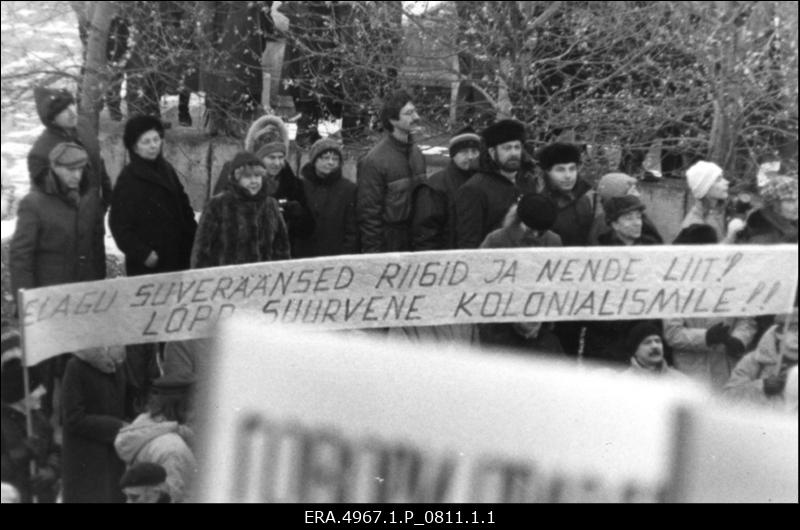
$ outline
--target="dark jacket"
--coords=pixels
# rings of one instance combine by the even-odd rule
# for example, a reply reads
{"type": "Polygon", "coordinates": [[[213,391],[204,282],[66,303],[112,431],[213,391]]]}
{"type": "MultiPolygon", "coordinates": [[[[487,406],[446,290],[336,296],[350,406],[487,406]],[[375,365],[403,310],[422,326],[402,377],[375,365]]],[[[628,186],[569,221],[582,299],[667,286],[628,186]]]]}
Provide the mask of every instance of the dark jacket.
{"type": "Polygon", "coordinates": [[[308,163],[301,171],[305,192],[315,224],[315,229],[307,238],[298,238],[292,249],[292,257],[297,258],[351,254],[359,253],[358,236],[358,229],[356,221],[356,198],[357,186],[343,177],[340,170],[323,179],[317,176],[312,165],[308,163]]]}
{"type": "Polygon", "coordinates": [[[736,243],[760,244],[798,243],[798,225],[797,220],[793,222],[782,217],[768,207],[764,207],[753,211],[748,215],[745,228],[737,237],[736,243]]]}
{"type": "Polygon", "coordinates": [[[14,290],[75,282],[96,280],[105,278],[106,268],[103,235],[103,206],[97,188],[89,187],[88,176],[84,174],[77,194],[64,192],[56,176],[48,170],[39,187],[34,187],[20,202],[16,227],[10,248],[10,268],[14,290]]]}
{"type": "MultiPolygon", "coordinates": [[[[633,320],[601,321],[585,322],[586,330],[583,354],[585,358],[606,362],[618,363],[628,365],[633,352],[627,351],[626,346],[627,336],[632,328],[646,320],[633,320]]],[[[622,242],[613,230],[599,237],[601,246],[623,246],[622,242]]],[[[642,237],[633,245],[648,245],[659,244],[655,239],[645,235],[643,230],[642,237]]],[[[671,350],[664,343],[665,355],[671,365],[671,350]]],[[[663,326],[660,320],[648,321],[653,324],[663,331],[663,326]]]]}
{"type": "Polygon", "coordinates": [[[521,195],[534,191],[535,181],[532,164],[525,159],[513,183],[500,173],[495,163],[484,154],[482,161],[482,169],[477,172],[457,191],[455,203],[456,213],[456,248],[478,248],[489,233],[501,227],[507,213],[521,195]]]}
{"type": "MultiPolygon", "coordinates": [[[[485,346],[501,347],[522,353],[533,354],[560,354],[564,352],[559,340],[552,330],[552,324],[541,322],[535,336],[526,336],[531,328],[523,328],[524,324],[512,323],[486,323],[478,324],[478,330],[481,344],[485,346]]],[[[534,237],[533,233],[523,229],[516,213],[516,206],[509,212],[503,227],[490,233],[481,244],[480,248],[562,247],[559,235],[547,230],[539,237],[534,237]]]]}
{"type": "Polygon", "coordinates": [[[3,402],[2,407],[2,481],[11,484],[18,489],[22,503],[32,502],[32,495],[36,496],[39,503],[50,503],[55,502],[57,490],[55,480],[60,477],[61,450],[53,438],[53,429],[46,417],[40,410],[31,410],[34,437],[30,438],[27,433],[25,414],[3,402]],[[49,470],[53,475],[53,480],[46,483],[38,480],[32,480],[30,462],[35,462],[37,471],[49,470]]]}
{"type": "Polygon", "coordinates": [[[114,374],[105,374],[75,356],[67,363],[62,392],[63,422],[63,499],[65,503],[83,502],[104,503],[125,501],[118,484],[125,469],[124,463],[118,457],[113,444],[118,431],[123,427],[126,418],[125,403],[126,382],[123,371],[118,369],[114,374]]]}
{"type": "Polygon", "coordinates": [[[457,190],[472,176],[473,172],[461,170],[451,161],[446,168],[434,174],[426,181],[421,183],[415,190],[413,200],[412,233],[413,250],[418,251],[456,249],[455,224],[455,217],[456,213],[455,200],[457,190]]]}
{"type": "Polygon", "coordinates": [[[196,229],[194,214],[187,195],[172,166],[161,156],[154,162],[147,161],[132,153],[131,160],[121,172],[114,189],[109,222],[115,241],[126,257],[126,268],[128,276],[132,276],[184,270],[189,269],[191,251],[196,229]],[[151,269],[143,264],[153,249],[158,255],[158,265],[151,269]]]}
{"type": "MultiPolygon", "coordinates": [[[[315,231],[315,221],[308,204],[308,199],[302,181],[296,176],[287,162],[277,176],[278,186],[272,197],[279,202],[281,212],[287,228],[292,249],[298,244],[298,240],[309,237],[315,231]]],[[[231,167],[230,162],[226,162],[223,166],[214,188],[214,195],[220,194],[231,187],[230,173],[231,167]]]]}
{"type": "Polygon", "coordinates": [[[578,179],[571,193],[567,193],[550,185],[547,176],[538,178],[535,191],[549,197],[556,203],[558,210],[556,221],[551,230],[560,236],[564,246],[585,246],[589,245],[590,235],[595,219],[598,214],[598,205],[599,199],[590,185],[582,179],[578,179]]]}
{"type": "Polygon", "coordinates": [[[85,169],[84,174],[89,186],[98,188],[105,207],[109,205],[112,192],[111,182],[99,152],[99,145],[97,141],[87,137],[83,127],[67,130],[57,126],[47,120],[49,99],[44,97],[36,101],[37,111],[41,121],[46,128],[36,140],[28,155],[27,159],[30,181],[33,186],[40,186],[49,171],[49,154],[56,145],[63,142],[71,142],[76,143],[84,147],[89,155],[89,162],[85,169]]]}
{"type": "Polygon", "coordinates": [[[233,185],[228,190],[211,198],[202,215],[193,246],[191,263],[193,268],[199,268],[270,261],[286,259],[290,258],[290,247],[287,229],[279,211],[278,203],[274,198],[266,196],[266,190],[263,186],[257,195],[251,195],[238,185],[233,185]]]}
{"type": "Polygon", "coordinates": [[[362,252],[367,253],[406,251],[411,250],[411,225],[412,193],[418,182],[424,181],[426,173],[426,163],[421,151],[415,144],[401,142],[389,133],[377,144],[357,163],[357,218],[361,239],[362,252]]]}

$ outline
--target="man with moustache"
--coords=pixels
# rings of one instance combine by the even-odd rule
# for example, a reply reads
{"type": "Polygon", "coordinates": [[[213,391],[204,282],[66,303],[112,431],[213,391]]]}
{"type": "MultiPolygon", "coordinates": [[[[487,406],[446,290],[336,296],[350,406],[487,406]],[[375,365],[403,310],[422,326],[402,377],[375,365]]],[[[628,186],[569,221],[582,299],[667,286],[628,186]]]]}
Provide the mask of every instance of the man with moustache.
{"type": "Polygon", "coordinates": [[[380,114],[382,123],[388,134],[359,161],[357,169],[357,220],[361,237],[362,252],[368,253],[411,251],[411,225],[412,193],[419,182],[424,180],[426,173],[425,160],[420,150],[413,142],[411,134],[422,123],[409,94],[404,91],[396,91],[386,100],[380,114]]]}
{"type": "Polygon", "coordinates": [[[689,380],[686,376],[668,365],[664,355],[663,336],[658,326],[651,322],[642,322],[631,329],[627,337],[627,353],[630,357],[630,368],[625,372],[636,374],[657,376],[677,380],[689,380]]]}
{"type": "Polygon", "coordinates": [[[480,163],[481,169],[466,182],[456,193],[455,207],[456,211],[456,248],[478,248],[488,234],[500,227],[508,211],[524,193],[534,191],[535,177],[533,164],[524,151],[525,129],[523,124],[516,120],[507,119],[492,124],[483,131],[482,136],[487,149],[482,155],[480,163]]]}
{"type": "Polygon", "coordinates": [[[412,232],[413,248],[415,251],[456,249],[455,230],[455,198],[457,190],[472,176],[477,168],[480,151],[480,138],[471,127],[466,127],[454,135],[449,142],[450,162],[446,168],[434,174],[416,189],[414,195],[414,209],[412,221],[412,232]]]}

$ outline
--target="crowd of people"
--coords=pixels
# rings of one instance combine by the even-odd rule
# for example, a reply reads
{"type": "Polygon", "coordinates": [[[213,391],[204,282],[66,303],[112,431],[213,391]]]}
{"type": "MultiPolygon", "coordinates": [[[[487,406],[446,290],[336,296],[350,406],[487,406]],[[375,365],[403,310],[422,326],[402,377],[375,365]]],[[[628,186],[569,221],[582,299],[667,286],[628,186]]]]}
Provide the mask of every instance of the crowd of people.
{"type": "MultiPolygon", "coordinates": [[[[761,206],[744,212],[731,210],[724,169],[712,162],[699,160],[686,170],[687,185],[695,201],[674,241],[665,241],[648,215],[635,178],[616,172],[600,176],[595,187],[581,172],[581,148],[569,143],[550,143],[534,154],[526,150],[526,126],[513,119],[499,120],[478,133],[467,126],[449,138],[449,166],[428,177],[425,158],[411,136],[422,121],[410,96],[402,90],[388,95],[380,114],[386,134],[358,163],[356,183],[343,177],[343,144],[333,137],[315,142],[297,176],[287,162],[290,141],[282,120],[270,114],[253,122],[241,151],[225,164],[198,223],[181,180],[163,154],[164,126],[157,116],[135,116],[126,121],[123,138],[129,161],[112,187],[100,154],[80,133],[74,99],[68,92],[42,88],[35,90],[37,110],[46,129],[29,154],[31,192],[21,200],[9,258],[14,290],[106,278],[104,220],[107,213],[112,236],[125,257],[126,274],[134,276],[217,266],[346,254],[488,248],[775,243],[797,243],[797,176],[773,175],[760,191],[761,206]]],[[[188,497],[198,466],[193,450],[193,388],[207,360],[209,344],[203,340],[88,349],[49,359],[29,370],[31,392],[25,395],[19,335],[4,325],[2,341],[2,480],[15,486],[21,501],[113,502],[181,502],[188,497]],[[25,410],[33,411],[33,436],[26,431],[25,410]],[[58,441],[53,427],[62,429],[58,441]]],[[[764,403],[777,407],[797,398],[797,310],[793,314],[754,318],[492,323],[390,330],[407,338],[430,334],[438,340],[461,340],[486,348],[607,363],[622,371],[674,378],[694,378],[732,399],[764,403]]]]}

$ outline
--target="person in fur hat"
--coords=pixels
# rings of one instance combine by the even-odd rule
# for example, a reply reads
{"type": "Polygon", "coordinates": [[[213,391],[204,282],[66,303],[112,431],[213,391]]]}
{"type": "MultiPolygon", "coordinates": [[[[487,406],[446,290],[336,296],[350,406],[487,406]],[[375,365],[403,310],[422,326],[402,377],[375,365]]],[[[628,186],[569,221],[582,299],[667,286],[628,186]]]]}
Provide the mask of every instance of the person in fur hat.
{"type": "Polygon", "coordinates": [[[535,180],[533,163],[524,151],[525,131],[524,123],[509,119],[497,122],[486,128],[481,135],[486,149],[480,157],[480,169],[456,191],[455,207],[456,213],[456,247],[461,248],[478,248],[489,233],[500,228],[509,210],[524,193],[534,191],[535,180]]]}
{"type": "MultiPolygon", "coordinates": [[[[249,128],[244,141],[244,151],[254,154],[262,161],[267,172],[264,181],[266,196],[272,197],[278,201],[289,235],[291,246],[295,246],[298,239],[308,237],[314,231],[315,225],[302,182],[294,173],[287,160],[289,152],[289,136],[285,125],[279,116],[265,115],[254,121],[249,128]]],[[[228,162],[223,167],[214,188],[214,195],[219,194],[231,185],[230,174],[231,169],[228,162]]]]}
{"type": "Polygon", "coordinates": [[[111,182],[103,160],[100,155],[100,148],[97,138],[92,138],[79,121],[75,99],[69,91],[36,86],[34,90],[34,98],[38,115],[45,129],[35,141],[27,157],[27,162],[31,186],[36,187],[45,186],[50,167],[49,154],[58,143],[70,143],[77,144],[87,151],[88,157],[82,172],[86,173],[85,187],[95,189],[95,193],[101,198],[104,207],[103,214],[110,203],[112,192],[111,182]]]}
{"type": "Polygon", "coordinates": [[[124,128],[123,142],[130,156],[130,161],[123,169],[118,177],[114,191],[109,221],[111,230],[117,245],[124,254],[127,276],[133,276],[185,270],[189,268],[191,251],[197,225],[189,199],[172,165],[164,158],[162,150],[164,130],[161,120],[151,116],[138,116],[128,120],[124,128]]]}
{"type": "Polygon", "coordinates": [[[457,191],[477,170],[480,153],[480,136],[470,127],[465,127],[454,135],[449,141],[450,162],[446,168],[433,174],[428,180],[421,183],[414,192],[413,199],[414,203],[412,223],[412,237],[413,251],[456,249],[455,226],[455,196],[457,191]]]}
{"type": "Polygon", "coordinates": [[[385,100],[380,114],[382,124],[387,133],[357,164],[357,215],[363,253],[406,251],[411,250],[411,227],[412,193],[418,183],[426,179],[425,159],[418,146],[414,144],[412,134],[422,122],[411,97],[407,92],[401,90],[393,93],[385,100]]]}
{"type": "Polygon", "coordinates": [[[230,163],[231,185],[223,192],[211,198],[202,214],[193,247],[191,263],[192,268],[199,268],[289,259],[290,249],[288,231],[279,210],[278,202],[268,195],[264,181],[267,173],[264,163],[254,154],[247,152],[239,152],[230,163]]]}
{"type": "Polygon", "coordinates": [[[578,176],[581,159],[580,149],[575,145],[564,143],[554,143],[545,146],[537,154],[537,161],[544,174],[537,180],[536,191],[548,196],[556,203],[559,213],[552,230],[561,237],[564,246],[588,246],[592,228],[602,209],[596,194],[589,183],[578,176]]]}
{"type": "Polygon", "coordinates": [[[315,229],[308,237],[297,238],[293,247],[293,257],[298,258],[359,253],[355,205],[357,189],[356,185],[343,177],[342,173],[343,153],[339,139],[328,137],[319,140],[313,144],[309,153],[309,161],[301,170],[303,185],[315,223],[315,229]]]}

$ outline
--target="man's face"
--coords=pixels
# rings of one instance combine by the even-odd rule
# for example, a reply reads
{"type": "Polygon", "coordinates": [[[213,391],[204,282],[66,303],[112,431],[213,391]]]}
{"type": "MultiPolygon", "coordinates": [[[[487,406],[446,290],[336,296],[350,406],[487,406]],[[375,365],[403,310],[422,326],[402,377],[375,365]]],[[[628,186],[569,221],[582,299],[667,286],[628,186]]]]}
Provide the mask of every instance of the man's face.
{"type": "Polygon", "coordinates": [[[557,164],[553,165],[546,173],[552,185],[563,191],[572,191],[577,181],[577,177],[578,167],[576,163],[570,162],[571,163],[557,164]]]}
{"type": "Polygon", "coordinates": [[[645,338],[639,345],[634,355],[636,359],[642,366],[649,367],[655,367],[660,366],[664,359],[663,354],[663,345],[661,337],[657,335],[652,335],[645,338]]]}
{"type": "Polygon", "coordinates": [[[76,168],[71,168],[55,165],[52,169],[59,180],[64,187],[70,190],[78,189],[84,169],[84,165],[76,168]]]}
{"type": "Polygon", "coordinates": [[[634,211],[623,214],[617,220],[612,222],[611,225],[612,229],[616,232],[623,241],[635,241],[641,237],[643,223],[642,218],[642,212],[635,209],[634,211]]]}
{"type": "Polygon", "coordinates": [[[478,149],[471,147],[467,147],[456,152],[456,153],[452,158],[454,165],[463,171],[471,171],[477,169],[479,154],[478,149]]]}
{"type": "Polygon", "coordinates": [[[161,490],[159,486],[134,486],[130,487],[123,488],[127,503],[157,503],[161,494],[161,490]]]}
{"type": "Polygon", "coordinates": [[[272,177],[277,177],[277,176],[283,168],[285,164],[285,155],[281,152],[277,152],[269,154],[262,158],[262,160],[266,167],[267,171],[267,176],[272,177]]]}
{"type": "Polygon", "coordinates": [[[73,128],[77,127],[77,108],[75,104],[71,104],[53,118],[53,124],[63,128],[73,128]]]}
{"type": "Polygon", "coordinates": [[[401,109],[399,113],[399,118],[396,120],[391,119],[389,120],[395,130],[407,134],[411,133],[418,128],[421,123],[420,117],[413,103],[408,101],[401,109]]]}
{"type": "Polygon", "coordinates": [[[489,154],[502,171],[514,172],[519,170],[521,166],[522,146],[522,141],[515,140],[501,144],[489,149],[489,154]]]}

